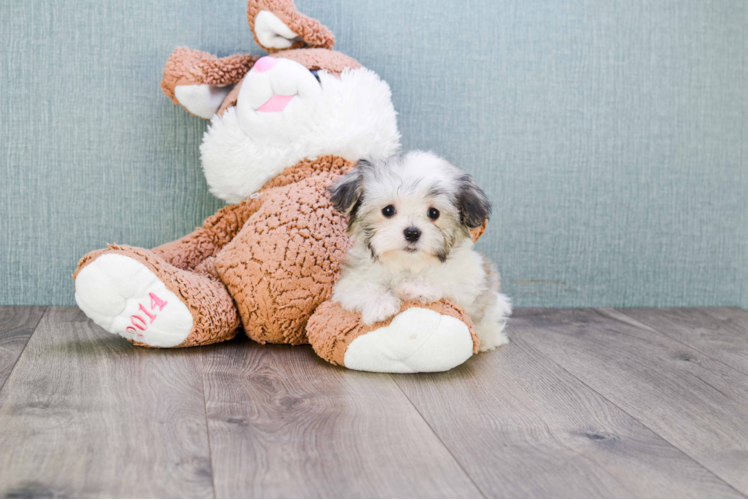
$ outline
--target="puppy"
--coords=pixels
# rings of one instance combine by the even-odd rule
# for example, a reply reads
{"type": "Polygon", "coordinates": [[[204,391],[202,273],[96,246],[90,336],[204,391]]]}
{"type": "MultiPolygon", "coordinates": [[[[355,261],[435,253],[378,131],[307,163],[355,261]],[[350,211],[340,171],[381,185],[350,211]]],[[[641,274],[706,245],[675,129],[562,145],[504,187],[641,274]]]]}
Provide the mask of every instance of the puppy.
{"type": "Polygon", "coordinates": [[[481,352],[509,342],[503,330],[512,308],[509,299],[499,292],[499,277],[492,263],[474,250],[470,230],[481,226],[489,216],[491,207],[484,193],[469,176],[445,160],[430,153],[416,151],[377,161],[362,160],[330,188],[331,200],[337,210],[348,216],[348,232],[353,245],[344,264],[341,277],[334,290],[333,299],[349,311],[361,312],[363,323],[370,325],[388,318],[399,312],[402,300],[417,300],[426,303],[446,298],[465,309],[472,318],[479,336],[481,352]]]}

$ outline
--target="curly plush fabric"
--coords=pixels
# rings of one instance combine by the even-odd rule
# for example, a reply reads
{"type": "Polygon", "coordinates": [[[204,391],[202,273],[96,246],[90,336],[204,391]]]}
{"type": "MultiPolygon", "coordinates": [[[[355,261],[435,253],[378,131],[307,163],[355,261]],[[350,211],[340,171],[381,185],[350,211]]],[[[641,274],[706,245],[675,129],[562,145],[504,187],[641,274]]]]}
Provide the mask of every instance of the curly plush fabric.
{"type": "Polygon", "coordinates": [[[258,210],[261,204],[259,200],[250,200],[222,208],[217,213],[205,220],[202,226],[183,238],[160,246],[153,249],[154,253],[162,257],[171,264],[183,270],[193,270],[207,258],[216,256],[220,250],[234,238],[243,227],[250,216],[258,210]]]}
{"type": "Polygon", "coordinates": [[[353,69],[360,68],[361,64],[354,59],[340,52],[322,49],[309,48],[305,49],[288,50],[273,54],[274,57],[289,59],[295,61],[311,70],[319,70],[323,69],[335,74],[342,73],[345,68],[353,69]]]}
{"type": "Polygon", "coordinates": [[[306,161],[285,170],[263,188],[256,199],[261,205],[241,231],[219,253],[216,260],[216,271],[236,302],[247,336],[259,342],[299,344],[307,343],[305,328],[308,319],[319,304],[330,298],[343,259],[350,245],[346,233],[346,220],[332,208],[326,189],[339,176],[350,168],[353,164],[339,157],[325,156],[313,161],[306,161]]]}
{"type": "Polygon", "coordinates": [[[200,84],[219,85],[227,85],[239,82],[253,66],[258,57],[250,54],[238,54],[222,58],[208,53],[183,47],[174,50],[168,59],[165,66],[161,86],[164,93],[171,99],[174,104],[180,104],[175,95],[175,88],[179,85],[196,85],[200,84]]]}
{"type": "MultiPolygon", "coordinates": [[[[193,327],[186,339],[176,347],[185,347],[212,344],[233,338],[240,326],[240,319],[234,303],[225,286],[216,278],[208,273],[198,274],[173,266],[161,256],[151,251],[139,248],[114,244],[105,249],[92,252],[82,258],[73,276],[75,278],[85,267],[104,254],[114,253],[134,259],[144,265],[160,279],[170,291],[179,297],[189,310],[193,318],[193,327]]],[[[135,341],[137,345],[146,345],[135,341]]]]}
{"type": "MultiPolygon", "coordinates": [[[[351,342],[357,338],[372,331],[389,325],[396,316],[370,326],[361,323],[361,314],[347,311],[337,303],[330,301],[326,301],[318,307],[307,323],[306,333],[311,344],[317,355],[335,365],[344,366],[345,354],[351,342]]],[[[451,316],[464,322],[468,327],[473,340],[473,353],[477,353],[479,348],[479,340],[472,320],[464,310],[455,304],[447,300],[434,303],[426,304],[410,301],[404,302],[398,314],[413,307],[429,309],[443,315],[451,316]]]]}
{"type": "Polygon", "coordinates": [[[255,20],[259,12],[264,11],[271,12],[287,25],[302,40],[293,43],[289,48],[294,49],[306,47],[317,47],[331,50],[335,43],[335,38],[331,31],[318,21],[304,15],[297,11],[293,0],[261,0],[248,2],[247,16],[250,28],[255,36],[256,43],[272,54],[280,49],[263,46],[255,34],[255,20]]]}

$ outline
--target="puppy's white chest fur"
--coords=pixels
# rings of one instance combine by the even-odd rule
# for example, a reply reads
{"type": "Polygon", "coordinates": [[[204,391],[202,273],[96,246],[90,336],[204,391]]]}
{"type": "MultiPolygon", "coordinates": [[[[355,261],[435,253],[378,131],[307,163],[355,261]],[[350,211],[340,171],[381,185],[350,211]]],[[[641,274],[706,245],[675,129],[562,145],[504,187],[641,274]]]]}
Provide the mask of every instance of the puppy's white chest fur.
{"type": "MultiPolygon", "coordinates": [[[[379,302],[389,303],[393,309],[399,307],[400,300],[419,300],[425,303],[438,301],[443,298],[448,298],[464,309],[472,316],[479,314],[477,298],[488,290],[489,286],[482,256],[473,250],[473,243],[467,239],[455,248],[449,258],[443,263],[436,258],[426,259],[400,252],[396,255],[385,255],[375,260],[364,246],[356,245],[350,250],[344,274],[335,289],[333,299],[348,309],[361,311],[366,314],[367,310],[364,306],[374,297],[391,296],[392,300],[379,302]]],[[[386,306],[379,308],[382,316],[387,312],[386,306]]],[[[375,315],[374,322],[384,318],[375,315]]]]}
{"type": "Polygon", "coordinates": [[[388,286],[399,297],[403,300],[420,300],[424,302],[433,302],[443,298],[447,298],[464,308],[472,315],[475,311],[471,310],[476,298],[487,289],[486,276],[482,256],[473,250],[471,241],[466,240],[462,245],[454,249],[452,255],[443,263],[435,259],[431,264],[420,269],[400,269],[398,265],[393,268],[388,267],[386,263],[376,263],[389,281],[388,286]]]}

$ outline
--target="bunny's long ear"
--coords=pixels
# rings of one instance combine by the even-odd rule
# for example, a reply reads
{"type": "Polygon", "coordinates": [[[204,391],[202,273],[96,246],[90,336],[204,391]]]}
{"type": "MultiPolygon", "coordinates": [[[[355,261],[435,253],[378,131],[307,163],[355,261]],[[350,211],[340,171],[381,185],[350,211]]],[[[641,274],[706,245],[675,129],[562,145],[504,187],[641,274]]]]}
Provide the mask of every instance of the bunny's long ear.
{"type": "Polygon", "coordinates": [[[335,43],[335,37],[329,30],[318,21],[308,17],[298,12],[292,0],[249,0],[247,13],[250,28],[255,36],[255,41],[270,53],[280,51],[278,50],[312,47],[331,49],[335,43]]]}

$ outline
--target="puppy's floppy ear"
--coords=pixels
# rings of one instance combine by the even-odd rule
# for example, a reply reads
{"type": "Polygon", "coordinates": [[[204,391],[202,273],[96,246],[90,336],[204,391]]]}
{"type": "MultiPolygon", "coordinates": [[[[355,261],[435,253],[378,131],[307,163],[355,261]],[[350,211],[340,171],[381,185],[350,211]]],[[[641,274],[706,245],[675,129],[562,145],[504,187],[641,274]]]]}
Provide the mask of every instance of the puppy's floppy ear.
{"type": "Polygon", "coordinates": [[[460,212],[461,223],[471,229],[479,227],[489,218],[491,211],[491,205],[482,189],[475,184],[470,175],[466,174],[458,178],[459,187],[456,197],[457,206],[460,212]]]}
{"type": "Polygon", "coordinates": [[[372,166],[370,162],[366,160],[360,160],[356,166],[349,172],[340,178],[335,184],[328,188],[334,208],[342,213],[350,216],[351,220],[355,217],[355,213],[363,198],[363,169],[368,166],[372,166]]]}

